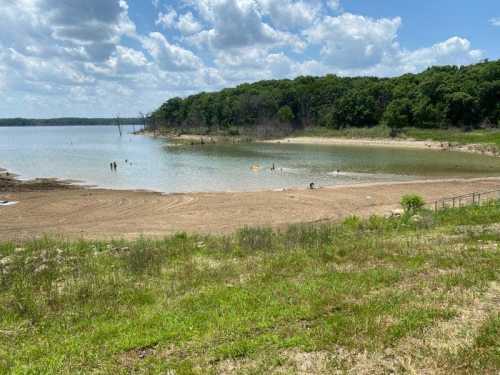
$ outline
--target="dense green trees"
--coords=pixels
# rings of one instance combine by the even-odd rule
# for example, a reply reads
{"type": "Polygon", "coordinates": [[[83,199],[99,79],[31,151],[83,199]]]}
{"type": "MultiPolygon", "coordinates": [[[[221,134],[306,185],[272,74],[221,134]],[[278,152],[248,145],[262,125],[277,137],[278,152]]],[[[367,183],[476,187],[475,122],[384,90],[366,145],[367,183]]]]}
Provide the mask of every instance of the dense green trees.
{"type": "MultiPolygon", "coordinates": [[[[0,119],[0,126],[4,127],[9,126],[66,126],[89,125],[116,125],[116,118],[65,118],[43,119],[7,118],[5,119],[0,119]]],[[[138,118],[120,118],[121,125],[133,125],[142,124],[143,120],[138,118]]]]}
{"type": "Polygon", "coordinates": [[[299,77],[293,80],[262,81],[252,84],[247,84],[213,93],[202,93],[185,98],[173,98],[164,103],[153,115],[156,123],[167,128],[186,128],[226,129],[235,127],[276,126],[286,123],[296,128],[319,126],[332,128],[355,127],[367,127],[386,124],[395,131],[403,127],[435,128],[457,127],[468,129],[483,126],[500,126],[500,60],[462,67],[448,66],[431,68],[419,74],[408,74],[395,78],[379,78],[369,77],[343,78],[332,75],[321,77],[299,77]]]}

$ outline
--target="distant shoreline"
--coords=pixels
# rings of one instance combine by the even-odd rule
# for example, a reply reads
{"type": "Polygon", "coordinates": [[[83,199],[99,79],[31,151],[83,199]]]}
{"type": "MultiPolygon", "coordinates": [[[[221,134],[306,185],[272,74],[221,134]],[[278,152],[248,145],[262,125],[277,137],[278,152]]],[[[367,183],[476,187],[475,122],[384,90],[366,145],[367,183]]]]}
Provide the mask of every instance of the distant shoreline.
{"type": "MultiPolygon", "coordinates": [[[[4,127],[2,128],[9,127],[66,127],[85,126],[89,126],[93,127],[98,126],[118,126],[115,124],[63,124],[40,124],[18,125],[12,125],[0,124],[0,127],[4,127]]],[[[122,126],[130,126],[135,125],[133,124],[122,124],[122,126]]]]}
{"type": "Polygon", "coordinates": [[[136,133],[143,135],[166,139],[170,141],[175,145],[196,144],[233,143],[241,143],[250,142],[274,144],[292,144],[315,145],[377,147],[426,150],[444,151],[463,152],[495,157],[500,157],[500,152],[494,147],[490,147],[486,144],[460,144],[446,141],[424,140],[417,140],[409,138],[381,138],[326,136],[293,136],[271,139],[257,139],[248,137],[224,135],[182,134],[181,135],[160,133],[156,134],[150,131],[142,131],[136,133]]]}
{"type": "Polygon", "coordinates": [[[460,152],[478,154],[495,157],[499,156],[498,151],[494,148],[490,148],[481,144],[456,144],[449,142],[443,142],[428,140],[424,141],[409,139],[368,138],[354,138],[302,136],[300,137],[292,137],[270,140],[259,141],[263,143],[279,144],[283,143],[294,144],[351,146],[368,147],[381,147],[407,149],[434,150],[460,152]]]}
{"type": "MultiPolygon", "coordinates": [[[[117,126],[117,119],[113,118],[83,118],[76,117],[72,118],[59,118],[39,119],[17,118],[0,118],[0,127],[40,127],[63,126],[117,126]]],[[[143,126],[143,120],[138,118],[120,118],[120,125],[125,126],[134,125],[139,126],[143,126]]]]}

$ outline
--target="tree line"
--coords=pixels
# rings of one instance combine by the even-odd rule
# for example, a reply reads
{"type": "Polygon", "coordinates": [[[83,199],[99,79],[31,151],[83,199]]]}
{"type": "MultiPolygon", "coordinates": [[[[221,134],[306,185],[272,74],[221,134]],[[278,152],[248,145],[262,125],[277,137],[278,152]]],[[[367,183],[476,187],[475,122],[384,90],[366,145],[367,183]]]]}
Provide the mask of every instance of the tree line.
{"type": "Polygon", "coordinates": [[[405,127],[428,128],[455,128],[500,127],[500,60],[465,66],[450,66],[432,67],[419,74],[407,74],[393,78],[361,77],[340,77],[332,74],[322,77],[301,76],[295,79],[271,80],[242,85],[211,93],[204,92],[184,98],[175,97],[167,101],[151,115],[150,120],[157,126],[168,129],[205,128],[209,131],[264,126],[279,127],[285,125],[298,129],[314,126],[337,129],[349,127],[371,127],[385,124],[395,131],[405,127]]]}
{"type": "MultiPolygon", "coordinates": [[[[0,119],[0,126],[4,127],[9,126],[67,126],[90,125],[117,125],[117,118],[64,118],[42,119],[13,118],[6,118],[4,119],[0,119]]],[[[121,125],[129,125],[142,124],[144,119],[137,118],[119,118],[121,125]]]]}

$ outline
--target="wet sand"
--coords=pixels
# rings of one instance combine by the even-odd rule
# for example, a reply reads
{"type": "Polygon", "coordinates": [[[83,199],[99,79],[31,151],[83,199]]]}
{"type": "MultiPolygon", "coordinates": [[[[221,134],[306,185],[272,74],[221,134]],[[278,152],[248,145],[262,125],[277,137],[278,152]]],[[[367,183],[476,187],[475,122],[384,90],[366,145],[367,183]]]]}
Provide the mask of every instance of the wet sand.
{"type": "Polygon", "coordinates": [[[15,181],[0,188],[0,200],[18,201],[17,205],[0,207],[0,240],[19,241],[42,236],[46,234],[71,238],[103,239],[118,238],[132,239],[141,236],[161,236],[181,231],[201,233],[230,233],[244,226],[266,226],[281,227],[291,223],[334,221],[353,215],[368,216],[372,214],[388,214],[399,207],[400,196],[409,193],[419,193],[429,202],[442,197],[478,191],[500,189],[500,177],[479,179],[458,179],[369,184],[324,188],[313,190],[301,189],[237,193],[202,193],[168,194],[134,191],[120,191],[100,189],[89,189],[61,184],[56,181],[41,183],[36,181],[32,184],[25,182],[20,185],[15,181]]]}

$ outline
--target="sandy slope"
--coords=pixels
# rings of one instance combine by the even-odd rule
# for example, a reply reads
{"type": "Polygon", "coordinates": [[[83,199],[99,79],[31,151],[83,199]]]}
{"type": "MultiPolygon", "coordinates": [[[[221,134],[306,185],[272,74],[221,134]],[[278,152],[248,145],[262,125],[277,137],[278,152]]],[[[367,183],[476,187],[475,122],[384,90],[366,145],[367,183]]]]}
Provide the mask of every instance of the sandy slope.
{"type": "Polygon", "coordinates": [[[203,193],[162,195],[157,193],[126,191],[73,189],[58,189],[46,191],[28,191],[0,192],[0,200],[5,199],[20,201],[16,206],[0,207],[0,240],[26,239],[48,233],[72,237],[99,238],[135,238],[142,234],[157,236],[180,231],[211,233],[227,233],[244,226],[254,226],[271,225],[276,227],[290,223],[337,220],[353,214],[366,216],[374,213],[385,214],[398,207],[399,198],[406,193],[417,192],[430,201],[444,196],[500,188],[500,178],[425,181],[415,182],[372,184],[326,188],[315,190],[299,190],[235,193],[203,193]]]}

